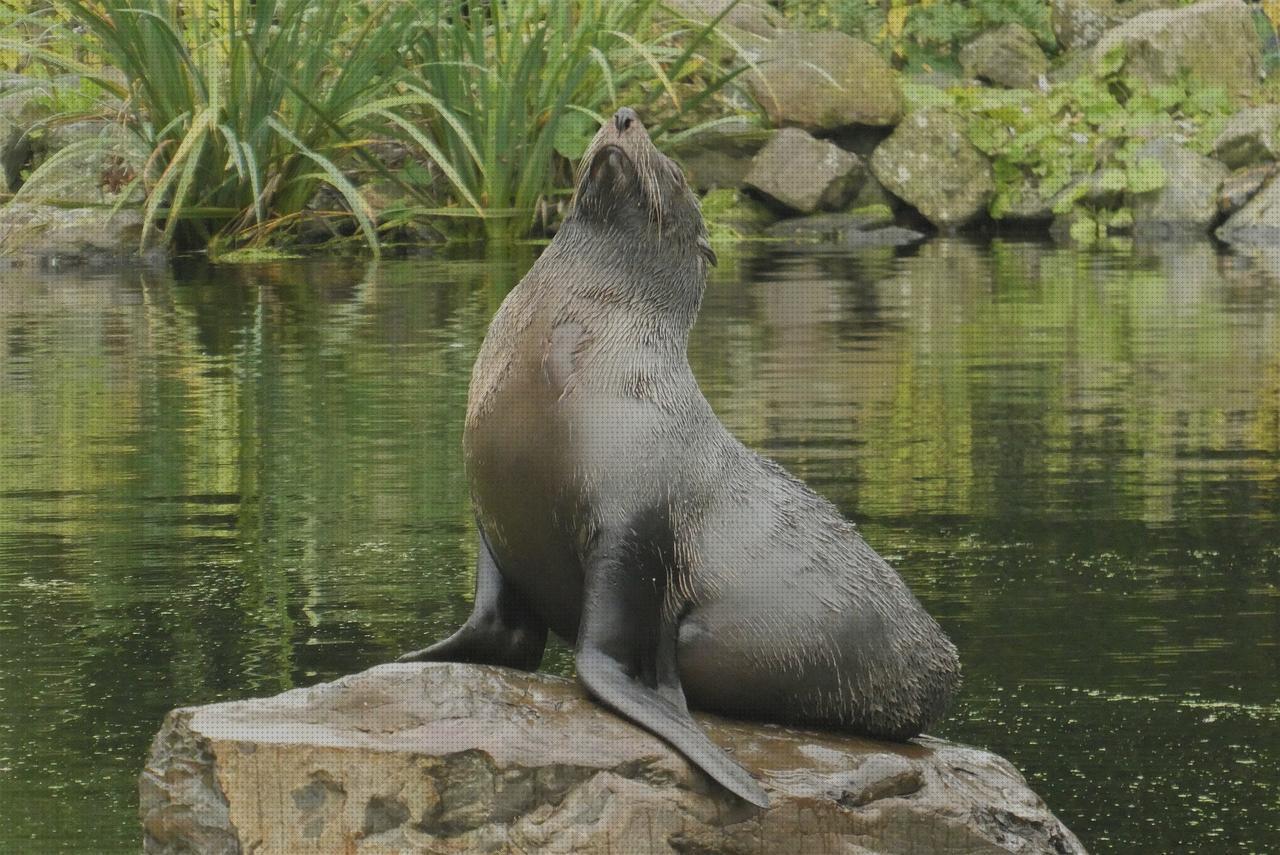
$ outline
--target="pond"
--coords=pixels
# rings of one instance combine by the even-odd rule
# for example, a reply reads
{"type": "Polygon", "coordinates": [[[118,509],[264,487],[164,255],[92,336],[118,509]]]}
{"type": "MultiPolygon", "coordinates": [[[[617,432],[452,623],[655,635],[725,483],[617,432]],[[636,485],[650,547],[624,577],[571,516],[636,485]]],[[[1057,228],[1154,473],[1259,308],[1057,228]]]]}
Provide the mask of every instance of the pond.
{"type": "MultiPolygon", "coordinates": [[[[904,254],[751,248],[722,252],[689,351],[694,369],[718,414],[743,441],[772,455],[843,509],[902,574],[960,647],[967,682],[939,735],[989,748],[1011,759],[1093,852],[1280,851],[1280,264],[1220,255],[1206,242],[1105,255],[1030,243],[933,241],[904,254]]],[[[280,692],[366,668],[447,633],[468,614],[474,545],[460,446],[469,370],[492,311],[530,262],[532,250],[515,258],[302,262],[232,268],[180,263],[173,271],[93,277],[5,271],[0,304],[0,852],[138,852],[136,779],[150,739],[169,707],[280,692]]],[[[543,667],[566,673],[572,664],[560,645],[543,667]]]]}

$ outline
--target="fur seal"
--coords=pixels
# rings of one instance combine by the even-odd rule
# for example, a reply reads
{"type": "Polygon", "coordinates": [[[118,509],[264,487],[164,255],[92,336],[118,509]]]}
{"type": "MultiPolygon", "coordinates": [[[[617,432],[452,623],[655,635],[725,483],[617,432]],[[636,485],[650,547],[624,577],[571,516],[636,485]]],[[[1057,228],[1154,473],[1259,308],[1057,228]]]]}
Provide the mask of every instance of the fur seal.
{"type": "Polygon", "coordinates": [[[574,644],[578,677],[596,700],[670,743],[722,785],[757,806],[769,804],[757,780],[710,741],[689,714],[689,708],[783,724],[827,726],[879,738],[906,740],[939,720],[960,681],[956,649],[898,575],[830,504],[770,460],[746,448],[723,426],[703,396],[686,358],[687,341],[714,257],[698,204],[678,166],[655,149],[635,111],[623,107],[600,129],[581,162],[570,214],[553,240],[494,316],[473,370],[463,441],[479,534],[474,611],[457,633],[401,661],[467,661],[533,670],[540,663],[548,629],[574,644]]]}

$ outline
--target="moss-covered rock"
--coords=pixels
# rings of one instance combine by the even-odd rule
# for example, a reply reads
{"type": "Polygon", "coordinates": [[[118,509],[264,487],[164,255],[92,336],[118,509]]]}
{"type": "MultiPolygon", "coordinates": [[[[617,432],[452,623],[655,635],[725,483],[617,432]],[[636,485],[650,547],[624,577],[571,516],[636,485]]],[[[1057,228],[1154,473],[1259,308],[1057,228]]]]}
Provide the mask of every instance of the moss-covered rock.
{"type": "Polygon", "coordinates": [[[754,96],[765,109],[774,125],[796,126],[810,130],[828,130],[855,124],[885,126],[897,124],[903,114],[904,104],[897,73],[872,45],[837,31],[810,32],[782,31],[761,51],[756,69],[749,73],[748,84],[754,96]]]}
{"type": "Polygon", "coordinates": [[[1037,88],[1048,70],[1049,63],[1035,36],[1023,26],[1015,23],[982,34],[961,49],[959,59],[965,73],[971,77],[1009,88],[1037,88]]]}
{"type": "Polygon", "coordinates": [[[781,14],[763,0],[692,0],[667,0],[665,4],[678,13],[698,22],[708,22],[717,18],[732,4],[732,8],[720,19],[722,23],[756,35],[771,36],[777,28],[785,23],[781,14]]]}
{"type": "Polygon", "coordinates": [[[1171,84],[1188,74],[1203,85],[1220,86],[1235,97],[1255,91],[1262,78],[1263,68],[1259,40],[1249,7],[1241,0],[1203,0],[1193,4],[1172,9],[1159,9],[1138,15],[1106,33],[1093,48],[1092,56],[1096,67],[1104,67],[1115,50],[1124,54],[1123,71],[1132,77],[1149,85],[1171,84]]]}
{"type": "Polygon", "coordinates": [[[787,128],[778,132],[756,156],[744,180],[747,185],[756,189],[790,209],[804,214],[820,210],[834,211],[846,206],[866,176],[865,164],[856,156],[827,141],[816,139],[798,128],[787,128]]]}
{"type": "Polygon", "coordinates": [[[760,232],[777,219],[766,206],[736,189],[723,188],[710,191],[701,200],[701,210],[712,240],[732,240],[750,236],[760,232]]]}
{"type": "Polygon", "coordinates": [[[1090,0],[1050,0],[1051,26],[1060,46],[1065,50],[1070,51],[1091,47],[1111,28],[1143,12],[1180,5],[1178,0],[1090,0]]]}
{"type": "Polygon", "coordinates": [[[1194,152],[1170,137],[1162,137],[1144,144],[1138,151],[1138,157],[1151,159],[1160,165],[1166,179],[1162,187],[1153,191],[1132,195],[1129,200],[1135,234],[1142,236],[1169,236],[1181,232],[1205,233],[1218,218],[1218,193],[1229,171],[1222,163],[1194,152]]]}
{"type": "Polygon", "coordinates": [[[876,178],[887,190],[913,207],[940,229],[953,229],[966,225],[983,214],[995,190],[991,163],[966,137],[962,118],[942,108],[930,108],[910,114],[876,150],[871,159],[871,168],[876,178]]]}
{"type": "Polygon", "coordinates": [[[1215,233],[1224,242],[1240,245],[1276,246],[1280,241],[1280,181],[1273,180],[1262,189],[1242,208],[1227,220],[1215,233]]]}
{"type": "Polygon", "coordinates": [[[1280,159],[1280,105],[1264,105],[1244,109],[1232,116],[1215,140],[1213,152],[1214,156],[1231,168],[1240,168],[1280,159]]]}
{"type": "Polygon", "coordinates": [[[741,188],[754,157],[775,132],[744,120],[716,124],[681,140],[670,152],[680,164],[690,185],[701,193],[719,188],[741,188]]]}

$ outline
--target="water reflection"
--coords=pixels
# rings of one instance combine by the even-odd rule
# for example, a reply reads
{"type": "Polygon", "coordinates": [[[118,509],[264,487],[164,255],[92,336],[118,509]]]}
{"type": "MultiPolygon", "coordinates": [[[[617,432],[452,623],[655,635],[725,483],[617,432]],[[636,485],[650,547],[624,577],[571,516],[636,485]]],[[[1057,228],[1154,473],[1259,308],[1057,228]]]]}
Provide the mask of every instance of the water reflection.
{"type": "MultiPolygon", "coordinates": [[[[1098,851],[1260,851],[1280,847],[1280,708],[1280,258],[1221,257],[1207,244],[1164,246],[1118,257],[1023,244],[934,241],[910,253],[724,252],[691,345],[691,362],[716,410],[742,439],[778,458],[856,518],[870,541],[894,560],[961,647],[968,685],[944,735],[989,746],[1016,761],[1059,814],[1098,851]]],[[[448,631],[467,615],[474,551],[459,441],[469,368],[492,311],[529,260],[496,261],[328,262],[93,278],[12,273],[0,291],[0,650],[0,849],[137,851],[134,776],[161,715],[173,705],[267,693],[364,668],[448,631]]],[[[568,669],[562,646],[548,666],[568,669]]]]}

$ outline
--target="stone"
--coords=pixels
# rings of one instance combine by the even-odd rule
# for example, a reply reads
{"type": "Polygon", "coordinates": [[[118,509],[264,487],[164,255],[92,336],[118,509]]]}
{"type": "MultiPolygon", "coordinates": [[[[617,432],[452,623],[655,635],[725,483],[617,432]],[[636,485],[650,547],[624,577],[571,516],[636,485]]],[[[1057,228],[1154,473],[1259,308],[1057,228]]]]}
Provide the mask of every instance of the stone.
{"type": "MultiPolygon", "coordinates": [[[[142,217],[139,208],[125,207],[113,213],[109,207],[66,208],[50,205],[12,201],[0,206],[0,254],[33,261],[41,267],[112,267],[135,263],[139,258],[142,217]]],[[[156,253],[146,253],[146,260],[156,260],[156,253]]]]}
{"type": "Polygon", "coordinates": [[[777,133],[755,157],[743,183],[760,191],[788,208],[804,213],[812,213],[818,210],[836,210],[847,204],[859,187],[866,174],[865,165],[857,156],[827,141],[816,139],[798,128],[785,128],[777,133]]]}
{"type": "Polygon", "coordinates": [[[960,64],[967,75],[1000,86],[1011,88],[1037,89],[1048,71],[1049,63],[1035,36],[1023,26],[1015,23],[985,32],[962,48],[959,55],[960,64]]]}
{"type": "Polygon", "coordinates": [[[1049,0],[1051,26],[1061,48],[1065,51],[1073,51],[1092,46],[1111,28],[1138,14],[1156,9],[1179,5],[1179,0],[1100,0],[1049,0]]]}
{"type": "Polygon", "coordinates": [[[776,219],[775,215],[762,203],[737,190],[724,188],[710,191],[700,201],[702,213],[712,239],[738,239],[760,232],[776,219]]]}
{"type": "Polygon", "coordinates": [[[876,150],[871,159],[871,168],[876,178],[887,190],[913,207],[938,228],[955,229],[970,223],[984,213],[995,191],[994,179],[990,161],[966,138],[962,118],[942,108],[928,108],[910,114],[876,150]]]}
{"type": "Polygon", "coordinates": [[[756,35],[768,37],[773,35],[776,29],[785,23],[781,13],[762,0],[700,0],[668,0],[667,5],[676,12],[694,21],[705,23],[715,19],[728,7],[732,7],[720,21],[722,25],[727,25],[756,35]]]}
{"type": "Polygon", "coordinates": [[[188,852],[270,855],[347,852],[375,855],[398,853],[672,853],[823,852],[868,855],[906,852],[951,853],[1084,853],[1083,847],[1006,760],[987,752],[926,737],[902,745],[696,715],[710,737],[756,774],[773,801],[769,810],[757,810],[723,790],[661,741],[590,700],[573,680],[492,667],[440,663],[384,665],[340,680],[267,698],[172,710],[153,742],[139,785],[144,851],[152,855],[188,852]]]}
{"type": "MultiPolygon", "coordinates": [[[[149,151],[139,136],[118,122],[91,120],[61,125],[47,136],[25,187],[31,200],[98,205],[111,205],[147,164],[149,151]]],[[[128,204],[142,204],[145,194],[140,181],[129,190],[128,204]]]]}
{"type": "Polygon", "coordinates": [[[803,32],[782,30],[761,51],[756,68],[747,75],[748,85],[754,97],[765,109],[772,124],[780,126],[797,126],[811,131],[830,130],[851,125],[893,126],[900,120],[904,110],[904,101],[897,73],[872,45],[838,31],[803,32]]]}
{"type": "Polygon", "coordinates": [[[690,185],[700,193],[722,188],[741,188],[753,158],[775,132],[744,120],[734,120],[729,122],[720,122],[683,138],[671,148],[671,153],[680,164],[690,185]]]}
{"type": "Polygon", "coordinates": [[[1214,142],[1213,155],[1232,169],[1249,166],[1280,159],[1280,104],[1243,108],[1230,117],[1214,142]]]}
{"type": "Polygon", "coordinates": [[[1138,158],[1148,158],[1160,164],[1166,179],[1163,187],[1150,192],[1132,195],[1129,201],[1135,234],[1142,237],[1171,236],[1179,232],[1206,233],[1217,219],[1219,191],[1229,171],[1222,163],[1194,152],[1170,137],[1160,137],[1144,144],[1137,152],[1138,158]]]}
{"type": "Polygon", "coordinates": [[[1272,246],[1280,242],[1280,182],[1271,181],[1253,196],[1251,200],[1222,224],[1216,231],[1218,238],[1230,244],[1272,246]]]}
{"type": "Polygon", "coordinates": [[[1204,0],[1189,5],[1145,12],[1108,31],[1092,49],[1094,66],[1100,66],[1112,51],[1123,51],[1125,73],[1148,85],[1174,84],[1185,74],[1190,74],[1202,85],[1223,87],[1232,96],[1246,95],[1256,90],[1263,74],[1260,44],[1249,7],[1241,0],[1204,0]]]}
{"type": "Polygon", "coordinates": [[[1240,210],[1280,171],[1280,164],[1273,162],[1236,170],[1227,176],[1219,190],[1218,203],[1219,213],[1227,218],[1240,210]]]}

